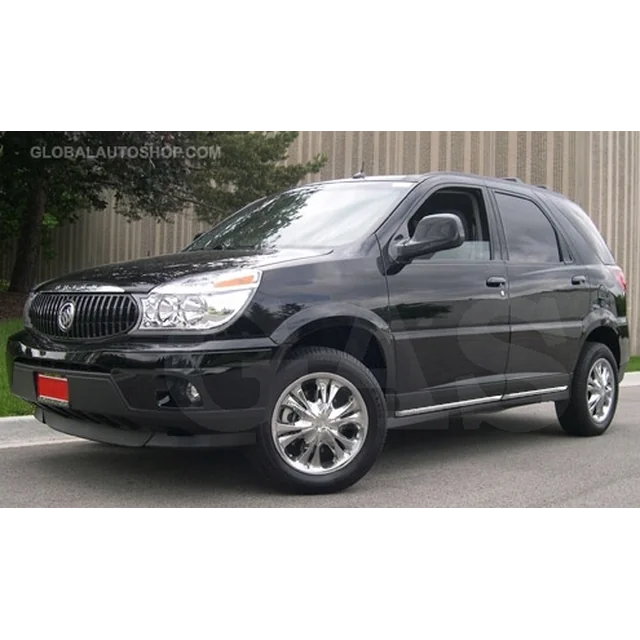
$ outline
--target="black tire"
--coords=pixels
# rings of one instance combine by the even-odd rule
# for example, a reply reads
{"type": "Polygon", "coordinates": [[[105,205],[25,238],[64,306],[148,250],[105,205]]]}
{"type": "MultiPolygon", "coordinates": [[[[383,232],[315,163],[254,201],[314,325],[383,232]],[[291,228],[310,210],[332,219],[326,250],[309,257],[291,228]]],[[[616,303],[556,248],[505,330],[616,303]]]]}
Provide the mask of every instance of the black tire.
{"type": "Polygon", "coordinates": [[[373,467],[384,445],[387,427],[385,398],[380,386],[373,374],[361,363],[353,357],[343,352],[328,348],[312,347],[297,350],[287,359],[276,375],[272,388],[265,418],[257,433],[257,445],[251,453],[250,458],[267,479],[283,490],[303,494],[318,494],[339,492],[356,483],[373,467]],[[365,403],[368,416],[368,429],[360,449],[345,466],[325,475],[311,475],[294,468],[284,460],[275,443],[271,431],[271,421],[279,398],[291,384],[307,375],[320,372],[333,373],[345,379],[357,389],[365,403]]]}
{"type": "Polygon", "coordinates": [[[568,401],[556,403],[556,413],[562,428],[567,433],[574,436],[589,437],[602,435],[609,427],[615,415],[619,394],[618,367],[614,356],[609,348],[601,343],[589,342],[584,347],[573,376],[571,388],[571,395],[568,401]],[[588,408],[587,393],[588,377],[593,366],[599,359],[604,359],[610,364],[613,375],[613,389],[614,395],[611,408],[605,421],[599,422],[594,419],[588,408]]]}

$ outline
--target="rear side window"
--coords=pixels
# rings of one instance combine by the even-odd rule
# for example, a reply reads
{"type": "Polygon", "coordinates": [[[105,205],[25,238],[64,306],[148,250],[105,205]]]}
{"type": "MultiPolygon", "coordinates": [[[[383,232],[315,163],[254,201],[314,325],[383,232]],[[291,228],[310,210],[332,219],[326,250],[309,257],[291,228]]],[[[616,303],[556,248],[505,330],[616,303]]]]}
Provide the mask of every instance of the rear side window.
{"type": "Polygon", "coordinates": [[[561,261],[559,246],[556,232],[546,216],[536,204],[530,200],[501,193],[495,193],[505,233],[509,255],[509,261],[517,263],[557,263],[561,261]]]}
{"type": "Polygon", "coordinates": [[[583,209],[572,201],[556,198],[552,198],[553,203],[561,212],[565,214],[569,221],[580,233],[599,260],[608,265],[613,265],[617,263],[606,242],[600,233],[593,221],[583,209]]]}

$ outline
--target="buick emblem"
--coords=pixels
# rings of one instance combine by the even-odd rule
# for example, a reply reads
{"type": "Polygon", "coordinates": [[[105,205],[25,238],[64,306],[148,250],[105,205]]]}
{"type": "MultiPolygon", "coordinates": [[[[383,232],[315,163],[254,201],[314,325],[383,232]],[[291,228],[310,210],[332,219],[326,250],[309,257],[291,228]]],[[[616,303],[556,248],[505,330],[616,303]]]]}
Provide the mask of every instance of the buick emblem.
{"type": "Polygon", "coordinates": [[[73,323],[75,315],[75,304],[71,301],[70,301],[63,304],[58,313],[57,322],[60,329],[65,333],[69,331],[73,323]]]}

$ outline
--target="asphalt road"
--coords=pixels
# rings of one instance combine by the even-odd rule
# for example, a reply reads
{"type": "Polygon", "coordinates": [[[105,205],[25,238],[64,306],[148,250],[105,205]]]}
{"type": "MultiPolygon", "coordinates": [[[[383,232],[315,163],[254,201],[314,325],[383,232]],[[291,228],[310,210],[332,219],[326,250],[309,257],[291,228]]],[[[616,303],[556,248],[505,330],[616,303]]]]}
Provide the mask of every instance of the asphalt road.
{"type": "Polygon", "coordinates": [[[448,430],[443,423],[426,429],[390,433],[385,451],[373,471],[358,484],[340,495],[309,497],[281,495],[266,486],[239,451],[175,451],[123,449],[67,438],[29,419],[0,422],[0,507],[277,507],[341,507],[640,507],[640,386],[623,388],[616,421],[604,437],[582,439],[566,436],[557,424],[552,405],[539,405],[465,419],[464,424],[448,430]]]}

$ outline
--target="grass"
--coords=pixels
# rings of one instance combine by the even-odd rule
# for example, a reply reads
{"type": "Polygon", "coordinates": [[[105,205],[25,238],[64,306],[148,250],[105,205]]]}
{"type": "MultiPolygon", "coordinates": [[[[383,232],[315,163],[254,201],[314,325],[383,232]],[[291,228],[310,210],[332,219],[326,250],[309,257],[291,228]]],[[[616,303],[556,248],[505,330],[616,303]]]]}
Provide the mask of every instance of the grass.
{"type": "Polygon", "coordinates": [[[22,324],[22,320],[8,320],[6,321],[0,321],[0,417],[23,415],[29,415],[33,413],[33,407],[12,395],[9,390],[8,384],[7,371],[5,364],[6,343],[9,336],[21,330],[22,324]]]}
{"type": "Polygon", "coordinates": [[[640,371],[640,356],[635,356],[630,359],[629,365],[627,369],[628,372],[636,372],[640,371]]]}

